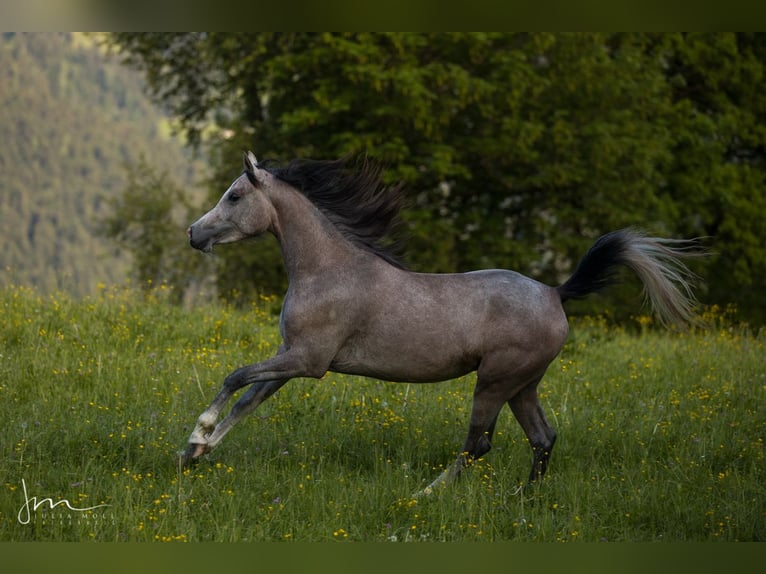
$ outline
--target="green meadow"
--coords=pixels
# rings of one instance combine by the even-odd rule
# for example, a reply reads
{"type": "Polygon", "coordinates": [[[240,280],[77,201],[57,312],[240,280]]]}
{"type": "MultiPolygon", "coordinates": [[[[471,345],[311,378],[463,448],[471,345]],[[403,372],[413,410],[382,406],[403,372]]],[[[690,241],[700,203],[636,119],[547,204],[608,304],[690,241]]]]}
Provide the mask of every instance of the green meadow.
{"type": "Polygon", "coordinates": [[[19,286],[0,290],[0,541],[415,541],[763,541],[766,537],[766,414],[766,336],[733,324],[721,310],[708,312],[709,329],[672,333],[655,328],[647,317],[637,317],[633,329],[613,327],[598,319],[573,319],[570,340],[542,383],[542,402],[559,436],[545,480],[532,489],[520,489],[532,460],[527,442],[508,408],[501,414],[492,451],[475,463],[459,481],[425,498],[412,497],[452,461],[462,445],[470,412],[473,376],[429,385],[398,384],[329,373],[321,380],[294,379],[228,435],[219,448],[189,469],[179,468],[176,459],[194,425],[230,370],[271,356],[279,345],[275,300],[261,299],[245,310],[212,303],[186,309],[170,304],[167,287],[150,291],[105,287],[88,299],[43,295],[19,286]]]}

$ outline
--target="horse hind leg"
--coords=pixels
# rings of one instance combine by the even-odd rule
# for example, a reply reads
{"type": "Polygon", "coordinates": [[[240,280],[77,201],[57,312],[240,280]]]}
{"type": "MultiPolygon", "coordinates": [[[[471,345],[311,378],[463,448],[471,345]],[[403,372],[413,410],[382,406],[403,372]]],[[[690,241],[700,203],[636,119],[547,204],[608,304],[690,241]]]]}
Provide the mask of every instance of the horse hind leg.
{"type": "Polygon", "coordinates": [[[455,461],[428,486],[416,494],[416,496],[429,495],[438,487],[446,485],[459,477],[463,469],[491,450],[491,441],[499,413],[505,403],[504,398],[500,398],[478,383],[474,395],[469,430],[462,450],[455,461]]]}
{"type": "Polygon", "coordinates": [[[546,472],[551,454],[556,438],[556,432],[547,421],[539,400],[537,390],[538,379],[535,383],[527,386],[508,401],[510,407],[528,439],[533,452],[533,462],[527,484],[532,484],[540,480],[546,472]]]}

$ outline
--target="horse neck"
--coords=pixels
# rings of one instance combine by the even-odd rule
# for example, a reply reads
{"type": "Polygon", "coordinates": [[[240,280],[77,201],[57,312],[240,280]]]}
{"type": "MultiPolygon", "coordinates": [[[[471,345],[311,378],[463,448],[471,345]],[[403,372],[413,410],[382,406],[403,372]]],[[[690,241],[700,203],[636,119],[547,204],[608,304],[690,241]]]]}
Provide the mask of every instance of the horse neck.
{"type": "Polygon", "coordinates": [[[276,221],[272,223],[271,230],[279,242],[290,282],[315,274],[321,269],[327,269],[330,264],[334,267],[350,256],[352,247],[340,233],[311,201],[296,190],[282,188],[269,196],[276,214],[276,221]]]}

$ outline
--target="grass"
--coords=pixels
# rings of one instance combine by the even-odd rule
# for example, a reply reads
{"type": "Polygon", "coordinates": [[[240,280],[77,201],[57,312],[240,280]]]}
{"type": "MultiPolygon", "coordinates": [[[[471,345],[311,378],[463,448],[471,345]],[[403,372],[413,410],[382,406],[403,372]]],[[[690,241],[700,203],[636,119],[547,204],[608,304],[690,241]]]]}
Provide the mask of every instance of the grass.
{"type": "Polygon", "coordinates": [[[500,541],[750,541],[766,539],[766,468],[764,460],[766,378],[765,337],[731,325],[717,313],[712,330],[677,334],[656,331],[642,317],[643,333],[630,333],[595,320],[575,320],[568,344],[541,386],[543,403],[559,437],[547,477],[533,492],[518,490],[532,463],[528,445],[508,408],[500,417],[493,450],[473,466],[459,482],[425,500],[411,497],[455,458],[467,428],[473,377],[432,385],[406,385],[331,374],[320,380],[294,380],[230,433],[218,449],[191,469],[181,470],[175,462],[199,414],[212,399],[225,375],[236,367],[274,354],[279,342],[272,301],[262,300],[245,312],[214,304],[186,310],[167,303],[167,289],[161,286],[149,294],[104,287],[98,296],[84,300],[42,295],[23,287],[0,290],[0,419],[4,422],[0,445],[0,541],[500,541]],[[29,520],[20,520],[26,500],[29,520]]]}

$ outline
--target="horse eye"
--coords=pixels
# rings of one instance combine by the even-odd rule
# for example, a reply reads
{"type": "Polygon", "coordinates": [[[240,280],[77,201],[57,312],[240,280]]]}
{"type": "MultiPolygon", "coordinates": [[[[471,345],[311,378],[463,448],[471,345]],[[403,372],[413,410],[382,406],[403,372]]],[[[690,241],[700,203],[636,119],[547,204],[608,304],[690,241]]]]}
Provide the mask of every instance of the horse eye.
{"type": "Polygon", "coordinates": [[[235,203],[238,202],[241,196],[239,194],[235,193],[230,193],[228,197],[228,199],[231,203],[235,203]]]}

